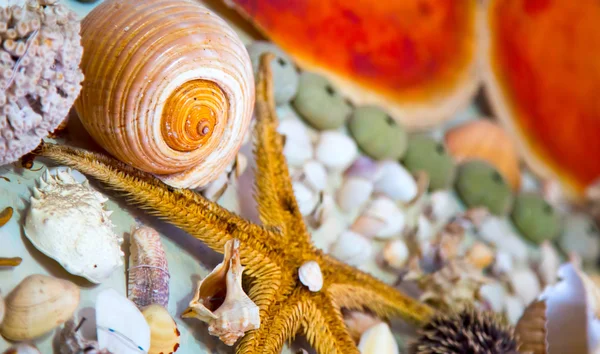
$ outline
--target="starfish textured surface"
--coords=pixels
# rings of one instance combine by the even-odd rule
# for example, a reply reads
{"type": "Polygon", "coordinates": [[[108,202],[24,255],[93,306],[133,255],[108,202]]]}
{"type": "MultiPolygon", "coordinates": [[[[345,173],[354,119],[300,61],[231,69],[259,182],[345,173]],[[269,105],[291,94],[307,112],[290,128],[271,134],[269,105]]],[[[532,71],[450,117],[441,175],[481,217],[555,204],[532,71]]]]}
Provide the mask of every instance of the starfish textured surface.
{"type": "Polygon", "coordinates": [[[285,158],[282,152],[284,141],[276,131],[278,120],[275,112],[270,64],[272,54],[265,54],[261,59],[261,67],[257,80],[255,141],[256,171],[256,196],[262,225],[256,225],[234,214],[190,190],[176,189],[163,183],[149,174],[137,170],[112,158],[70,147],[44,143],[33,152],[74,168],[99,180],[115,190],[123,192],[130,201],[182,229],[203,242],[216,251],[222,253],[226,242],[235,238],[240,240],[240,253],[250,298],[260,307],[261,327],[247,333],[237,347],[237,353],[279,353],[285,342],[302,333],[318,353],[359,353],[343,321],[341,308],[369,310],[384,318],[399,316],[418,325],[427,322],[433,310],[370,276],[318,250],[313,244],[295,199],[285,158]],[[299,280],[298,269],[308,261],[316,261],[321,269],[324,281],[321,291],[312,292],[299,280]]]}

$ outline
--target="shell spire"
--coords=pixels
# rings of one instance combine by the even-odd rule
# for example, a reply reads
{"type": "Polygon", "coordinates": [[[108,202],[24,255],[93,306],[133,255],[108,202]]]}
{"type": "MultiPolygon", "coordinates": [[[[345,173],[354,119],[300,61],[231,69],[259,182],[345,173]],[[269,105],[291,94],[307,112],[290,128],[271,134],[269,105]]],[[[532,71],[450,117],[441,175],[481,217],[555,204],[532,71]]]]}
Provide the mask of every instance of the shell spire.
{"type": "Polygon", "coordinates": [[[159,233],[155,230],[147,226],[143,226],[133,231],[131,236],[130,259],[128,273],[128,298],[134,302],[140,309],[153,304],[158,304],[166,308],[169,300],[169,281],[170,277],[166,255],[161,242],[159,233]]]}

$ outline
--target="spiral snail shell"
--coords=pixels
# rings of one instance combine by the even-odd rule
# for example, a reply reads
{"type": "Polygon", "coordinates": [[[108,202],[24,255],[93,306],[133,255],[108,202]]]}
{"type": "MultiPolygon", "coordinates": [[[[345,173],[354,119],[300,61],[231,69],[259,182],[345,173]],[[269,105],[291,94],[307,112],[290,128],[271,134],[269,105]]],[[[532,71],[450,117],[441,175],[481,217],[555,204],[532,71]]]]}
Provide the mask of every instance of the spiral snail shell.
{"type": "Polygon", "coordinates": [[[82,42],[84,53],[81,64],[85,77],[81,96],[76,103],[76,109],[84,126],[97,143],[120,160],[141,170],[155,174],[166,183],[175,187],[188,188],[200,187],[217,178],[233,159],[240,147],[249,125],[254,104],[254,81],[250,59],[242,42],[226,22],[202,6],[185,0],[107,0],[96,7],[82,22],[82,42]]]}

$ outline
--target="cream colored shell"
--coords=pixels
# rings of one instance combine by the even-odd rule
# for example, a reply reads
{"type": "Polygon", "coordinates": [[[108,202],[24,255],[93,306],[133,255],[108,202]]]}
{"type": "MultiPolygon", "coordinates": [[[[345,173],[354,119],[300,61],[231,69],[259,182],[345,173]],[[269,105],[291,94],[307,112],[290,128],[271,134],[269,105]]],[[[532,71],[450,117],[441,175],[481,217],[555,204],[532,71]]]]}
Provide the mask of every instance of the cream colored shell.
{"type": "Polygon", "coordinates": [[[90,187],[87,182],[77,183],[69,171],[58,170],[54,177],[47,170],[39,182],[39,188],[34,187],[29,211],[26,217],[24,230],[27,237],[38,250],[57,261],[70,273],[84,277],[94,283],[100,283],[109,277],[112,272],[123,265],[123,253],[120,248],[123,239],[114,233],[114,226],[110,220],[110,211],[104,210],[104,204],[108,199],[90,187]]]}
{"type": "Polygon", "coordinates": [[[16,341],[30,340],[39,337],[65,322],[72,316],[79,303],[80,293],[79,288],[74,284],[68,281],[37,274],[26,277],[6,298],[6,314],[0,329],[1,334],[8,339],[16,341]]]}
{"type": "Polygon", "coordinates": [[[148,354],[170,354],[175,352],[178,350],[180,341],[180,333],[175,322],[166,309],[158,304],[152,304],[144,309],[142,312],[149,326],[151,335],[151,342],[148,354]]]}
{"type": "Polygon", "coordinates": [[[76,104],[76,110],[85,128],[102,147],[120,160],[137,168],[157,175],[168,184],[176,187],[189,188],[201,187],[216,179],[235,157],[248,130],[254,104],[254,81],[250,59],[244,45],[227,23],[207,9],[191,1],[177,0],[107,0],[93,9],[82,22],[82,42],[84,53],[81,66],[85,76],[82,92],[76,104]]]}

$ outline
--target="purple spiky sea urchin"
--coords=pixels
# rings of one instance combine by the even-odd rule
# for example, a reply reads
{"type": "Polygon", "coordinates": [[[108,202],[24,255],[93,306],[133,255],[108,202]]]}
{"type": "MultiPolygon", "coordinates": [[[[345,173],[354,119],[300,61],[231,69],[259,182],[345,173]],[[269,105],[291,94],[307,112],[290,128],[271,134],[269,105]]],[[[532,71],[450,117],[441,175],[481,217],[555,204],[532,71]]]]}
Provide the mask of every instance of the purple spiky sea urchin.
{"type": "Polygon", "coordinates": [[[80,41],[80,24],[75,14],[56,0],[25,0],[22,5],[0,6],[0,165],[13,162],[36,147],[44,137],[54,130],[63,122],[80,91],[83,75],[79,67],[83,51],[80,41]]]}
{"type": "Polygon", "coordinates": [[[417,341],[411,348],[411,353],[416,354],[518,354],[518,342],[513,328],[509,325],[499,316],[494,313],[480,311],[469,307],[463,310],[445,314],[439,314],[433,317],[431,321],[420,329],[417,341]]]}

